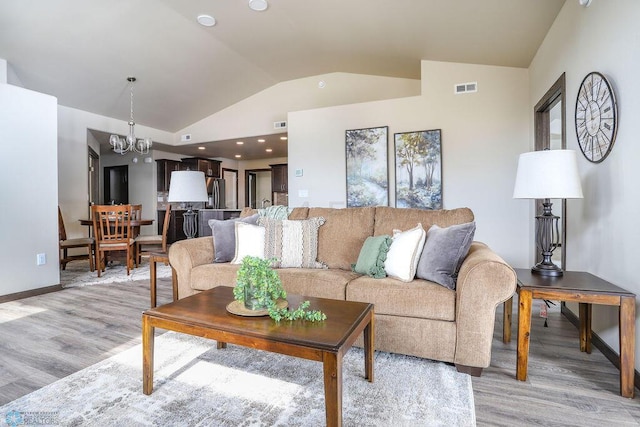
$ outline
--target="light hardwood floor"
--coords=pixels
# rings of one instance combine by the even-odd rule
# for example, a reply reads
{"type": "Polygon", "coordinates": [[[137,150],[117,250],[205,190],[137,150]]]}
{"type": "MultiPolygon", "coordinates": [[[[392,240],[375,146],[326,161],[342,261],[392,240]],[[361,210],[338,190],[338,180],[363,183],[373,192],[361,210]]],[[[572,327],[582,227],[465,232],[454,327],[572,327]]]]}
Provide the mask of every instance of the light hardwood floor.
{"type": "MultiPolygon", "coordinates": [[[[549,328],[543,328],[543,319],[533,318],[528,381],[515,381],[515,318],[513,329],[513,341],[508,346],[502,343],[501,306],[497,314],[491,366],[484,370],[482,377],[472,379],[478,426],[563,425],[599,426],[608,425],[640,425],[640,398],[626,399],[619,396],[619,372],[596,348],[590,356],[579,351],[577,329],[556,310],[549,312],[549,328]]],[[[74,288],[0,305],[0,405],[4,404],[139,343],[141,314],[149,305],[149,284],[145,281],[74,288]]],[[[158,279],[158,304],[171,301],[170,279],[158,279]]]]}

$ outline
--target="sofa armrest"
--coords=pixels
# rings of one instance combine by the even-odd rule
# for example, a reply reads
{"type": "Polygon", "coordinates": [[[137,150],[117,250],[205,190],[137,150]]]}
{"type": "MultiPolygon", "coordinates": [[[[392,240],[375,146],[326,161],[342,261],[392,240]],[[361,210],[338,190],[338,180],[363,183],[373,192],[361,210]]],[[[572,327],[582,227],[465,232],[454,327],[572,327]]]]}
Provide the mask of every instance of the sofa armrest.
{"type": "Polygon", "coordinates": [[[178,283],[178,297],[181,298],[197,293],[191,286],[191,272],[194,267],[213,262],[214,256],[213,238],[208,236],[197,238],[189,239],[178,241],[172,244],[169,249],[169,257],[170,265],[175,269],[178,283]]]}
{"type": "Polygon", "coordinates": [[[462,265],[458,276],[456,290],[456,315],[457,337],[456,352],[454,362],[460,365],[480,367],[489,367],[491,359],[491,350],[494,328],[496,307],[513,295],[516,289],[517,277],[513,269],[499,256],[486,245],[479,242],[473,242],[469,252],[462,265]]]}

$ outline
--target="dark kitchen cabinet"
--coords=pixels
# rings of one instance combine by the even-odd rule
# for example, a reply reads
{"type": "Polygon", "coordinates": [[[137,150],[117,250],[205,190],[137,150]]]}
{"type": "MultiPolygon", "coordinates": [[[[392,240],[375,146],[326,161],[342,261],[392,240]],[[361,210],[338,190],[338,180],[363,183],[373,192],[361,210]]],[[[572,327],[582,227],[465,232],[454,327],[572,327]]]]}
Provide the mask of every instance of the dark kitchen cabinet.
{"type": "Polygon", "coordinates": [[[156,160],[157,166],[157,191],[169,191],[170,186],[171,172],[180,170],[181,162],[172,160],[160,159],[156,160]]]}
{"type": "Polygon", "coordinates": [[[221,162],[217,160],[206,159],[200,158],[183,158],[182,161],[181,170],[193,170],[200,171],[204,172],[206,176],[220,178],[221,168],[220,169],[221,162]]]}
{"type": "Polygon", "coordinates": [[[284,193],[288,192],[288,164],[274,164],[270,165],[272,173],[271,172],[272,180],[272,192],[284,193]]]}
{"type": "MultiPolygon", "coordinates": [[[[171,210],[169,220],[170,221],[168,230],[167,231],[167,243],[171,244],[177,241],[187,239],[183,229],[183,214],[186,210],[171,210]]],[[[158,210],[158,234],[162,234],[162,230],[164,225],[165,210],[158,210]]]]}

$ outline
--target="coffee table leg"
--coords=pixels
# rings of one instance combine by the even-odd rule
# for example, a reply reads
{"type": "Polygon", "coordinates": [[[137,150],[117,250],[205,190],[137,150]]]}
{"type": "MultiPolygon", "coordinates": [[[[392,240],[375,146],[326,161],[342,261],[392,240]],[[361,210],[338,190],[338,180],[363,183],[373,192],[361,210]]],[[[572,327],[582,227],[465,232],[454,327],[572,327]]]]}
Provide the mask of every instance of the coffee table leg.
{"type": "Polygon", "coordinates": [[[531,315],[532,293],[522,288],[519,293],[518,327],[517,346],[517,355],[516,378],[521,381],[526,381],[527,375],[531,320],[531,315]]]}
{"type": "Polygon", "coordinates": [[[151,394],[153,389],[154,339],[154,328],[150,324],[147,316],[143,315],[142,320],[142,339],[143,361],[143,393],[147,395],[151,394]]]}
{"type": "Polygon", "coordinates": [[[323,356],[324,384],[325,392],[326,420],[326,426],[331,427],[342,426],[342,357],[335,353],[325,352],[323,356]]]}
{"type": "Polygon", "coordinates": [[[369,324],[365,327],[364,332],[364,339],[365,361],[365,378],[370,382],[374,381],[373,367],[374,347],[374,338],[375,334],[374,325],[374,316],[372,312],[371,317],[369,324]]]}
{"type": "Polygon", "coordinates": [[[622,297],[619,312],[620,354],[621,396],[629,398],[634,398],[634,376],[635,354],[635,297],[622,297]]]}

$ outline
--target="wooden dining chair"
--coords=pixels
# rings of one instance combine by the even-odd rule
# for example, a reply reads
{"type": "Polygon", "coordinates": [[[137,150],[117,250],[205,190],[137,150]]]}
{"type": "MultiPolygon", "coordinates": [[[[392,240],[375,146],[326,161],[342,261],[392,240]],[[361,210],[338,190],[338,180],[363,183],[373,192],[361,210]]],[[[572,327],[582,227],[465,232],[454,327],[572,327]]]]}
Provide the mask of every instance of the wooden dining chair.
{"type": "Polygon", "coordinates": [[[151,255],[151,253],[158,254],[168,254],[167,240],[167,236],[169,225],[171,208],[169,204],[165,212],[162,234],[158,235],[153,235],[147,236],[143,235],[137,236],[135,240],[136,244],[136,249],[137,263],[140,264],[143,255],[151,255]]]}
{"type": "Polygon", "coordinates": [[[90,271],[94,271],[94,250],[95,242],[93,238],[76,238],[68,239],[66,233],[64,222],[60,207],[58,206],[59,245],[60,255],[60,266],[62,270],[66,270],[66,264],[71,261],[89,259],[90,271]],[[68,250],[74,248],[86,248],[87,252],[86,254],[69,255],[68,250]]]}
{"type": "MultiPolygon", "coordinates": [[[[131,207],[132,208],[131,217],[132,221],[142,220],[142,204],[132,204],[131,207]]],[[[131,236],[134,240],[139,236],[140,232],[140,225],[132,225],[131,230],[132,232],[131,236]]],[[[134,252],[135,267],[138,268],[138,257],[136,252],[134,252]]],[[[137,250],[137,246],[133,249],[137,250]]]]}
{"type": "Polygon", "coordinates": [[[107,253],[113,251],[123,251],[126,253],[127,275],[130,275],[130,269],[134,262],[135,241],[131,236],[131,218],[132,214],[131,205],[92,205],[92,211],[93,225],[95,237],[95,263],[97,267],[99,277],[106,267],[107,261],[107,253]]]}

